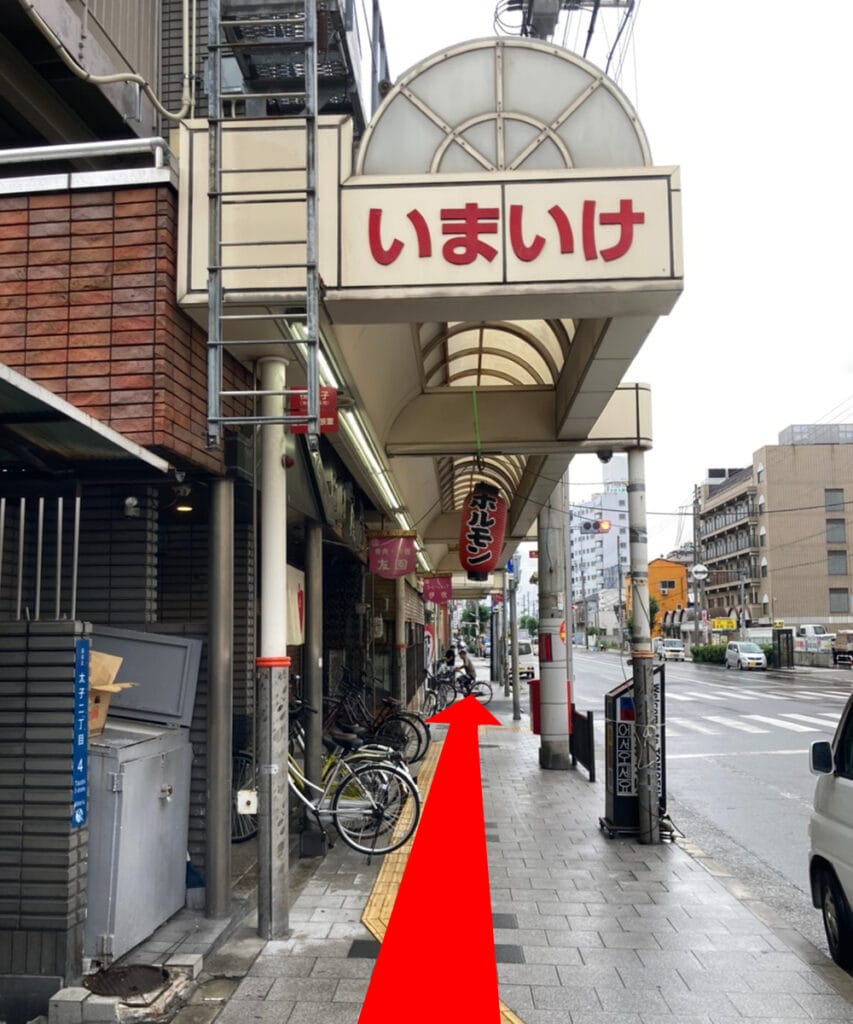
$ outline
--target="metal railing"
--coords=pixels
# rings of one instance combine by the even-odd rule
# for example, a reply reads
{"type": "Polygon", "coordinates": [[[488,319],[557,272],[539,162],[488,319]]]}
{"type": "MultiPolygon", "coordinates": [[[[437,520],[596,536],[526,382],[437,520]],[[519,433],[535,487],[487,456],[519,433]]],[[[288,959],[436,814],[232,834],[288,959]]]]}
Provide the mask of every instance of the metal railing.
{"type": "Polygon", "coordinates": [[[100,141],[94,142],[0,149],[0,165],[69,159],[84,159],[103,156],[123,156],[127,154],[153,152],[155,168],[164,166],[169,148],[165,140],[159,136],[146,138],[100,141]]]}

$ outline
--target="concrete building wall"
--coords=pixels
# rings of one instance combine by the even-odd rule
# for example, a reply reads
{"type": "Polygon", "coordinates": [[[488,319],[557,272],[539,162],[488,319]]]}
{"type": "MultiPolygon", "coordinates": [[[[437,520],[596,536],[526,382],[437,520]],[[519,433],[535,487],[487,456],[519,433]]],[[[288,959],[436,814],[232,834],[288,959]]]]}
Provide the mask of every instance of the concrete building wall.
{"type": "Polygon", "coordinates": [[[754,467],[764,466],[763,481],[757,483],[760,589],[768,595],[772,617],[793,625],[803,622],[820,622],[826,625],[848,625],[853,619],[850,597],[853,587],[848,547],[853,536],[853,444],[806,444],[802,445],[764,447],[755,453],[754,467]],[[830,611],[830,589],[848,592],[846,611],[830,611]],[[826,507],[827,489],[841,492],[842,506],[831,510],[826,507]],[[761,561],[767,558],[766,577],[761,570],[761,561]],[[828,534],[827,521],[833,522],[828,534]]]}
{"type": "Polygon", "coordinates": [[[732,473],[726,481],[702,488],[700,513],[702,524],[701,559],[710,569],[705,595],[709,615],[727,617],[739,604],[739,572],[744,572],[746,601],[752,623],[769,625],[778,620],[792,627],[805,622],[820,622],[832,630],[853,623],[853,580],[848,548],[853,532],[853,443],[803,443],[791,445],[766,446],[755,451],[751,466],[732,473]],[[827,508],[827,490],[833,491],[837,504],[827,508]]]}

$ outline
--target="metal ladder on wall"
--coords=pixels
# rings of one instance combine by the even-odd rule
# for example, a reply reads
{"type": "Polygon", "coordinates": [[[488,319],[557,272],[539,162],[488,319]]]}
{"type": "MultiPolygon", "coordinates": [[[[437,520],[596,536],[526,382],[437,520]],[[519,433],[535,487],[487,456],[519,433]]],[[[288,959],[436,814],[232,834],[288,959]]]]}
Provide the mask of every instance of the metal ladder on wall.
{"type": "Polygon", "coordinates": [[[208,48],[209,54],[209,181],[208,446],[219,446],[224,426],[282,423],[306,427],[309,447],[316,450],[319,431],[319,290],[317,228],[317,0],[209,0],[208,48]],[[229,349],[238,356],[292,356],[295,345],[305,363],[307,388],[286,387],[280,394],[285,401],[281,415],[260,415],[259,401],[272,393],[260,390],[256,376],[253,388],[238,390],[224,388],[224,350],[229,349]],[[223,168],[224,126],[268,116],[271,107],[277,120],[270,123],[264,146],[281,148],[281,166],[223,168]],[[302,206],[305,214],[298,233],[243,244],[233,237],[229,220],[260,203],[259,209],[273,211],[284,229],[289,213],[302,206]],[[263,70],[254,86],[237,93],[223,90],[223,57],[236,57],[238,66],[263,70]],[[288,160],[295,126],[304,123],[304,161],[295,165],[288,160]],[[297,393],[303,396],[308,395],[301,412],[291,412],[291,399],[297,393]],[[280,178],[282,184],[269,188],[270,175],[280,178]],[[304,270],[304,283],[293,282],[304,270]]]}

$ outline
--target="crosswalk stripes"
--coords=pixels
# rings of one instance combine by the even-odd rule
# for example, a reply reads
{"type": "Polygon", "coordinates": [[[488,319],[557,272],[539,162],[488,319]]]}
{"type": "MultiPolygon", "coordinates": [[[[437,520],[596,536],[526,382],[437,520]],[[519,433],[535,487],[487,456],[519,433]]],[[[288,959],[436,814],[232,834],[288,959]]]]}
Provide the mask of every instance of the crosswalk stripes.
{"type": "Polygon", "coordinates": [[[674,735],[669,726],[672,724],[688,730],[708,735],[717,735],[717,731],[703,725],[695,719],[673,717],[667,719],[667,729],[669,734],[674,735]]]}
{"type": "Polygon", "coordinates": [[[738,719],[732,718],[725,716],[706,716],[709,720],[725,726],[725,727],[749,733],[767,733],[769,730],[742,721],[738,719]]]}
{"type": "Polygon", "coordinates": [[[844,702],[848,699],[849,694],[832,691],[791,691],[791,696],[806,700],[815,700],[827,698],[844,702]]]}
{"type": "Polygon", "coordinates": [[[796,732],[814,732],[815,728],[792,722],[783,721],[777,718],[772,718],[767,716],[751,714],[751,715],[744,716],[751,720],[758,721],[791,731],[796,732]]]}
{"type": "Polygon", "coordinates": [[[817,725],[825,729],[831,724],[837,724],[837,717],[833,721],[833,716],[826,715],[819,717],[811,716],[795,713],[785,713],[783,717],[797,720],[803,722],[817,725]]]}
{"type": "MultiPolygon", "coordinates": [[[[666,702],[685,702],[695,704],[699,701],[707,701],[717,705],[732,699],[744,702],[762,700],[790,701],[804,699],[823,700],[827,712],[813,706],[813,714],[786,712],[776,707],[777,716],[754,714],[741,714],[740,709],[729,708],[730,714],[699,714],[691,716],[668,716],[666,722],[666,735],[673,740],[689,733],[718,736],[728,731],[755,734],[767,734],[775,730],[781,730],[798,733],[831,734],[837,725],[838,717],[835,704],[827,704],[826,698],[845,702],[848,694],[835,691],[787,691],[783,694],[738,688],[737,693],[730,689],[711,691],[667,691],[666,702]]],[[[596,732],[605,733],[604,721],[599,717],[595,723],[596,732]]]]}

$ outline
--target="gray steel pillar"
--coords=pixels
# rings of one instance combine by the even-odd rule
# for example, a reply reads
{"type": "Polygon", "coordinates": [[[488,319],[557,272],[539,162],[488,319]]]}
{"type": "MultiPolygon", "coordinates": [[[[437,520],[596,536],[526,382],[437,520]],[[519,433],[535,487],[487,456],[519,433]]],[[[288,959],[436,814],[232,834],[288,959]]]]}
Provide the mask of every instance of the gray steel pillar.
{"type": "Polygon", "coordinates": [[[405,577],[397,577],[395,581],[395,613],[394,664],[394,678],[396,686],[397,698],[404,709],[407,705],[406,650],[406,617],[405,608],[406,604],[405,577]]]}
{"type": "Polygon", "coordinates": [[[510,626],[510,642],[512,658],[512,678],[511,682],[512,688],[513,720],[518,722],[521,718],[520,701],[520,684],[518,658],[518,630],[516,600],[516,593],[517,587],[515,577],[509,582],[509,596],[510,606],[509,610],[510,626]]]}
{"type": "Polygon", "coordinates": [[[538,582],[539,604],[540,735],[539,764],[543,769],[568,770],[571,765],[569,746],[569,713],[566,682],[567,678],[565,619],[563,604],[565,586],[563,485],[561,480],[538,516],[538,582]]]}
{"type": "Polygon", "coordinates": [[[234,561],[234,487],[231,479],[216,479],[211,486],[209,529],[210,553],[208,667],[206,852],[206,915],[213,918],[227,916],[230,908],[231,884],[231,807],[232,749],[233,647],[234,561]]]}
{"type": "Polygon", "coordinates": [[[641,448],[628,451],[628,495],[632,608],[632,626],[631,649],[636,720],[635,725],[639,819],[639,843],[660,844],[660,810],[658,789],[660,746],[658,715],[653,692],[653,674],[648,581],[647,527],[644,469],[644,453],[641,448]]]}
{"type": "Polygon", "coordinates": [[[571,524],[569,486],[569,472],[567,468],[561,481],[563,500],[563,525],[564,585],[564,601],[563,608],[565,625],[566,661],[567,678],[572,684],[574,680],[573,661],[573,642],[574,626],[573,603],[574,599],[572,583],[571,536],[571,524]]]}
{"type": "MultiPolygon", "coordinates": [[[[306,732],[305,770],[309,779],[317,785],[320,781],[323,759],[322,728],[323,673],[322,655],[323,649],[323,588],[322,527],[316,522],[305,520],[305,554],[306,604],[303,695],[306,703],[318,713],[307,715],[306,732]]],[[[324,841],[313,815],[306,815],[304,830],[300,838],[300,851],[303,856],[316,856],[324,852],[324,841]]]]}
{"type": "MultiPolygon", "coordinates": [[[[258,825],[258,934],[265,939],[286,937],[289,925],[289,844],[288,813],[288,709],[290,660],[287,656],[287,511],[283,424],[271,422],[261,425],[261,619],[257,717],[258,825]]],[[[286,362],[279,359],[261,359],[259,363],[262,391],[261,416],[282,417],[285,411],[286,362]]]]}

